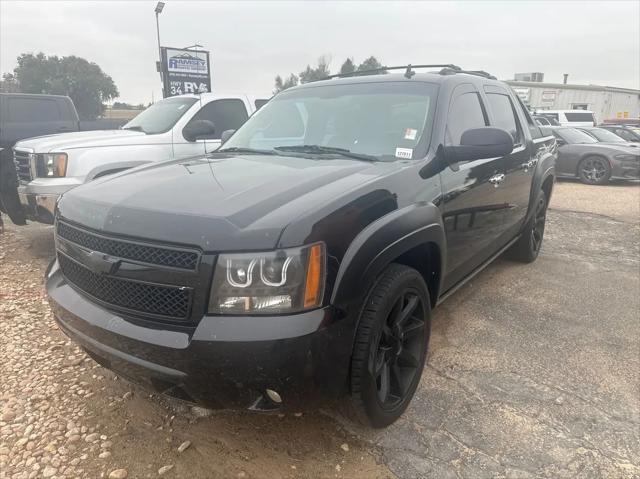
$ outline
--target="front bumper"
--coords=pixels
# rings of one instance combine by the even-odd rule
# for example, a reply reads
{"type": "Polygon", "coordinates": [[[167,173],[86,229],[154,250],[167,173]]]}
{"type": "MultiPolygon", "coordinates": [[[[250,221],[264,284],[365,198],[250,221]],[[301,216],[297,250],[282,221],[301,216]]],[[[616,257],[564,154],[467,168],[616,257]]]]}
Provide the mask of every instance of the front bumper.
{"type": "Polygon", "coordinates": [[[611,179],[640,179],[640,159],[634,160],[612,161],[612,172],[611,179]]]}
{"type": "Polygon", "coordinates": [[[348,317],[339,318],[332,306],[295,315],[264,317],[228,317],[204,315],[195,327],[187,328],[132,318],[109,310],[91,301],[67,283],[55,261],[47,274],[46,287],[56,321],[64,332],[87,351],[97,362],[119,374],[151,390],[212,408],[253,408],[257,409],[302,408],[329,402],[345,392],[349,368],[354,324],[348,317]],[[282,404],[276,404],[266,399],[265,389],[272,389],[282,397],[282,404]]]}
{"type": "Polygon", "coordinates": [[[18,195],[22,207],[26,217],[31,220],[47,224],[53,224],[56,203],[61,195],[70,189],[80,185],[81,181],[70,178],[47,179],[37,178],[28,183],[21,182],[18,187],[18,195]]]}

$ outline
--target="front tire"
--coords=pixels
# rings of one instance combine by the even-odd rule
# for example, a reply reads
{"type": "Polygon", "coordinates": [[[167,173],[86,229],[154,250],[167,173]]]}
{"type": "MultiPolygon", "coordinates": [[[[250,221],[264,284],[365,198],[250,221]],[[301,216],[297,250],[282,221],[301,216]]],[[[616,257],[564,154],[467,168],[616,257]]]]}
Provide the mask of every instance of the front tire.
{"type": "Polygon", "coordinates": [[[427,287],[420,273],[414,269],[400,264],[390,264],[373,286],[367,298],[357,330],[351,366],[350,391],[350,417],[363,424],[379,428],[388,426],[398,419],[407,408],[419,383],[426,359],[430,332],[430,301],[427,287]]]}
{"type": "Polygon", "coordinates": [[[608,182],[611,176],[611,167],[609,163],[605,158],[598,156],[591,156],[584,159],[579,163],[578,170],[578,175],[581,181],[586,184],[596,185],[600,185],[608,182]]]}
{"type": "Polygon", "coordinates": [[[544,191],[540,189],[535,201],[535,209],[534,214],[528,222],[523,231],[521,236],[514,244],[509,251],[509,256],[513,259],[525,263],[531,263],[538,257],[542,244],[546,222],[547,202],[547,197],[544,191]]]}

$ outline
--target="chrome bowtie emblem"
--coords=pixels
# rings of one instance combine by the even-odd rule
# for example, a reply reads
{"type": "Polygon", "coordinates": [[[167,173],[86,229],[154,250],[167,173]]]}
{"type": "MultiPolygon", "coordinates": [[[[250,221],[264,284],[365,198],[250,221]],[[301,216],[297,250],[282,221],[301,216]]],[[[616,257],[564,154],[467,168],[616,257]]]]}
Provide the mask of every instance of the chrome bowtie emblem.
{"type": "Polygon", "coordinates": [[[86,267],[95,273],[100,275],[113,274],[117,271],[120,265],[120,260],[109,256],[99,252],[92,251],[84,256],[86,267]]]}

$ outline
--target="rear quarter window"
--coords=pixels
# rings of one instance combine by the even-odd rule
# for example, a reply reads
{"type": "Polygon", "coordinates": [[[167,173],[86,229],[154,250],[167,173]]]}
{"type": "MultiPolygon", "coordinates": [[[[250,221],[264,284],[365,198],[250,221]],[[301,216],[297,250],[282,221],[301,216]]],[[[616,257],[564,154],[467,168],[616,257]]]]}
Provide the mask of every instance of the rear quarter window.
{"type": "Polygon", "coordinates": [[[8,102],[8,121],[14,123],[41,122],[61,121],[62,117],[57,102],[53,99],[33,98],[10,98],[8,102]]]}

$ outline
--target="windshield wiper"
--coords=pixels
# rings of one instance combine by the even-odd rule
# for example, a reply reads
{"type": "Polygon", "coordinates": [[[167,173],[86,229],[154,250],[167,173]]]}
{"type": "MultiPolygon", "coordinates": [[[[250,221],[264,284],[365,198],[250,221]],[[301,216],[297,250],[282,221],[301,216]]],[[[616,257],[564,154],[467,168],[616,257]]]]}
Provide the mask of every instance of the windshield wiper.
{"type": "Polygon", "coordinates": [[[318,154],[335,154],[355,159],[367,161],[382,161],[378,157],[371,155],[355,153],[347,149],[335,147],[330,147],[318,145],[293,145],[291,146],[279,146],[274,148],[275,150],[296,152],[318,154]]]}
{"type": "Polygon", "coordinates": [[[146,134],[145,130],[140,126],[130,126],[126,127],[122,127],[122,130],[130,130],[142,132],[146,134]]]}
{"type": "Polygon", "coordinates": [[[275,155],[279,154],[276,151],[270,150],[255,149],[251,148],[239,147],[230,147],[228,148],[219,149],[214,152],[219,153],[241,153],[256,154],[275,155]]]}

